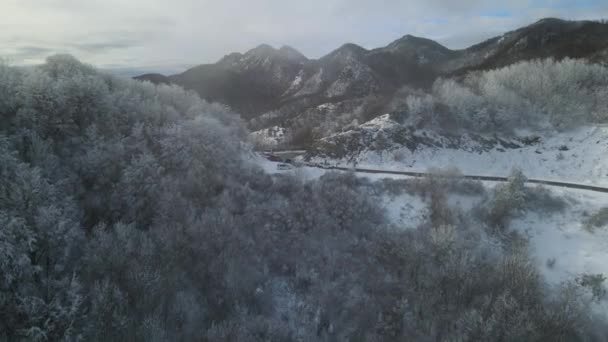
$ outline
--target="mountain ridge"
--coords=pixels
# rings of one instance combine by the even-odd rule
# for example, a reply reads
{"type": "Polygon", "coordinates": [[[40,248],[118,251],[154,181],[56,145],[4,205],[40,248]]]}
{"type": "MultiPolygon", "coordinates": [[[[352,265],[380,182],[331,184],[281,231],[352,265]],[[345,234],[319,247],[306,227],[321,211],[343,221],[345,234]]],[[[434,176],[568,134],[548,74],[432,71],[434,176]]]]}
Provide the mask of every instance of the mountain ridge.
{"type": "MultiPolygon", "coordinates": [[[[240,56],[246,55],[257,50],[268,50],[281,51],[288,50],[296,53],[305,59],[312,61],[318,61],[345,47],[355,47],[366,52],[371,52],[393,48],[400,43],[405,41],[412,40],[436,45],[439,48],[451,53],[461,53],[467,51],[476,50],[481,48],[485,45],[495,42],[506,35],[537,27],[544,25],[550,26],[563,25],[577,26],[586,24],[595,25],[607,25],[598,21],[586,20],[574,21],[550,17],[540,19],[529,25],[510,31],[500,36],[495,36],[461,49],[451,49],[434,40],[428,38],[407,34],[391,42],[384,46],[368,49],[362,47],[354,43],[346,43],[339,47],[316,59],[307,57],[298,50],[288,45],[283,45],[276,49],[272,45],[265,43],[260,44],[254,48],[248,50],[244,53],[236,52],[229,53],[214,63],[202,63],[192,68],[204,65],[212,65],[221,63],[225,59],[229,57],[240,56]]],[[[133,77],[139,79],[145,78],[145,76],[158,74],[167,77],[175,76],[181,74],[166,75],[158,73],[148,73],[133,77]]]]}
{"type": "Polygon", "coordinates": [[[570,21],[553,18],[544,18],[534,23],[489,39],[464,49],[452,50],[431,39],[406,35],[382,47],[367,49],[352,43],[347,43],[317,59],[310,59],[292,47],[284,46],[277,49],[267,44],[262,44],[244,53],[232,53],[212,64],[202,64],[175,75],[165,76],[156,74],[139,76],[135,79],[161,83],[173,83],[195,91],[205,100],[224,103],[240,113],[252,129],[261,129],[277,125],[296,128],[322,121],[331,124],[342,114],[360,110],[365,120],[381,113],[383,107],[395,93],[404,89],[428,90],[438,78],[458,77],[472,71],[495,69],[526,60],[550,58],[584,58],[597,63],[608,63],[608,24],[594,21],[570,21]]]}

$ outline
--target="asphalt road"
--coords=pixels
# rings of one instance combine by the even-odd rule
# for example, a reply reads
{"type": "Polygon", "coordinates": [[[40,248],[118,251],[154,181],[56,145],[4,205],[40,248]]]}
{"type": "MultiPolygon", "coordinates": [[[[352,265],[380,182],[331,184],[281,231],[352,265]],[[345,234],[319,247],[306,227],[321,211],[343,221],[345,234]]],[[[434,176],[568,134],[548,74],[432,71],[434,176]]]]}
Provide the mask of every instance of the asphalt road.
{"type": "MultiPolygon", "coordinates": [[[[430,175],[430,173],[409,171],[399,171],[359,168],[352,168],[333,166],[329,166],[323,167],[319,165],[308,164],[307,166],[331,170],[348,171],[353,171],[361,173],[397,175],[416,177],[422,177],[430,175]]],[[[535,179],[527,179],[526,183],[537,184],[559,187],[576,189],[607,193],[608,193],[608,187],[576,183],[549,180],[535,179]]],[[[504,182],[508,181],[508,177],[489,176],[471,175],[462,175],[463,178],[484,181],[489,181],[504,182]]],[[[306,151],[304,150],[286,150],[284,151],[274,151],[277,155],[282,153],[298,155],[306,151]]]]}
{"type": "MultiPolygon", "coordinates": [[[[431,173],[407,171],[400,171],[384,170],[360,168],[351,168],[332,166],[324,167],[312,165],[307,165],[310,167],[315,167],[329,170],[350,171],[354,171],[360,173],[380,174],[397,175],[401,175],[415,177],[422,177],[430,175],[431,173]]],[[[599,192],[608,193],[608,187],[604,187],[592,185],[548,180],[536,179],[527,179],[525,183],[540,184],[551,186],[585,190],[599,192]]],[[[504,182],[508,181],[508,177],[485,176],[475,175],[462,175],[463,178],[484,181],[491,181],[504,182]]]]}

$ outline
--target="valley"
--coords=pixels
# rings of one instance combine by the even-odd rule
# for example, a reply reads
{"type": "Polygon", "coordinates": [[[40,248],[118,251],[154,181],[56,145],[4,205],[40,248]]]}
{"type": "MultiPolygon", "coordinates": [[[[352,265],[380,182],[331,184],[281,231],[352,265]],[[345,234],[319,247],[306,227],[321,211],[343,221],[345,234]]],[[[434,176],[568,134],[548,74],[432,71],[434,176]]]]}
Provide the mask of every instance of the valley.
{"type": "Polygon", "coordinates": [[[608,21],[598,17],[608,9],[601,3],[561,1],[504,3],[443,1],[421,2],[326,1],[286,2],[203,1],[131,2],[9,1],[0,10],[9,14],[0,31],[5,43],[0,61],[0,342],[52,341],[185,342],[500,341],[608,341],[608,21]],[[561,14],[576,19],[538,18],[538,14],[561,14]],[[157,71],[132,78],[135,70],[157,71]],[[286,44],[301,45],[307,55],[286,44]]]}

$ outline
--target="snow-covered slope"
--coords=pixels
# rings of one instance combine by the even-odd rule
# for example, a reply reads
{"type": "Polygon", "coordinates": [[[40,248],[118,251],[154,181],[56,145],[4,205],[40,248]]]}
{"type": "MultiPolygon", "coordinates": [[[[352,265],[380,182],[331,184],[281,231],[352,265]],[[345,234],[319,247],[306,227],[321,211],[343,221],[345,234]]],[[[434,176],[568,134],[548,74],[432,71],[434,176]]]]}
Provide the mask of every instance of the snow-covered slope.
{"type": "MultiPolygon", "coordinates": [[[[589,191],[548,187],[546,191],[553,197],[565,203],[563,208],[548,210],[539,205],[529,207],[510,223],[510,227],[529,241],[532,259],[548,285],[557,286],[566,281],[575,281],[584,274],[602,274],[608,276],[608,225],[592,230],[586,229],[585,222],[589,215],[608,205],[608,194],[589,191]]],[[[415,229],[430,219],[429,199],[414,193],[404,193],[396,194],[380,194],[379,200],[396,229],[415,229]]],[[[474,215],[473,210],[484,202],[485,197],[481,194],[463,194],[449,193],[448,203],[451,208],[455,208],[469,216],[474,215]]],[[[285,171],[278,171],[275,164],[259,158],[258,162],[268,173],[290,173],[306,179],[313,179],[322,176],[328,170],[306,167],[285,171]]],[[[373,181],[384,178],[403,179],[410,178],[405,176],[358,174],[373,181]]],[[[604,300],[594,304],[598,310],[608,310],[608,301],[604,300]]],[[[483,182],[488,192],[499,183],[483,182]]]]}
{"type": "Polygon", "coordinates": [[[277,146],[281,144],[285,141],[286,135],[286,130],[284,127],[276,126],[263,129],[250,133],[249,138],[250,141],[257,146],[268,148],[272,148],[277,146]]]}
{"type": "MultiPolygon", "coordinates": [[[[510,227],[519,233],[529,241],[529,249],[534,263],[548,285],[556,287],[565,282],[577,282],[583,274],[608,276],[608,226],[600,227],[591,231],[585,228],[585,219],[591,214],[608,205],[608,194],[578,190],[551,187],[549,191],[552,197],[565,200],[566,206],[560,210],[545,210],[541,208],[530,208],[510,223],[510,227]]],[[[387,210],[388,216],[396,226],[408,229],[415,228],[429,218],[428,201],[416,195],[403,194],[398,196],[385,195],[382,203],[387,210]]],[[[480,204],[483,199],[481,196],[471,196],[450,194],[448,203],[453,208],[457,208],[465,213],[471,213],[471,209],[480,204]]],[[[608,299],[604,299],[592,304],[597,311],[608,313],[608,299]]],[[[489,189],[496,185],[492,183],[485,183],[489,189]]]]}
{"type": "Polygon", "coordinates": [[[549,134],[544,137],[531,135],[518,138],[500,138],[466,134],[459,136],[443,136],[431,131],[400,128],[387,114],[359,126],[358,131],[349,131],[326,139],[319,155],[324,159],[337,156],[335,160],[338,164],[351,165],[357,162],[357,167],[390,170],[406,170],[425,171],[430,168],[443,168],[454,166],[466,174],[496,176],[507,176],[513,168],[519,168],[530,178],[602,185],[608,185],[608,126],[586,126],[575,130],[549,134]],[[341,155],[342,150],[349,151],[341,155]]]}
{"type": "MultiPolygon", "coordinates": [[[[555,187],[548,187],[542,190],[552,198],[562,203],[563,207],[548,209],[537,203],[532,203],[514,219],[510,222],[509,227],[517,232],[529,241],[530,251],[534,263],[549,286],[558,286],[564,282],[572,281],[576,282],[583,274],[602,274],[608,277],[608,225],[592,230],[586,229],[584,222],[589,216],[604,207],[608,207],[608,194],[596,192],[555,187]]],[[[380,203],[386,210],[387,216],[394,225],[395,229],[415,229],[430,220],[429,199],[415,193],[402,192],[396,194],[384,193],[376,194],[380,203]]],[[[447,199],[449,207],[460,210],[466,217],[474,217],[475,208],[483,204],[487,197],[483,194],[449,193],[447,199]]],[[[270,173],[290,173],[306,179],[318,178],[326,172],[334,172],[318,168],[302,167],[287,171],[277,170],[276,164],[259,157],[255,161],[270,173]]],[[[584,130],[572,135],[572,142],[578,142],[583,144],[572,153],[581,153],[587,149],[594,153],[590,141],[606,133],[601,129],[584,130]]],[[[406,180],[411,177],[399,175],[357,174],[374,181],[386,178],[406,180]]],[[[608,300],[604,299],[592,304],[597,312],[608,312],[608,300]]],[[[493,182],[482,182],[488,192],[499,183],[493,182]]],[[[550,151],[553,145],[549,139],[541,151],[550,151]]],[[[571,175],[582,175],[574,165],[569,171],[571,175]]],[[[532,152],[528,157],[533,158],[538,153],[532,152]]],[[[401,164],[386,164],[381,165],[401,166],[401,164]]],[[[479,158],[488,158],[482,153],[479,158]]],[[[537,188],[532,187],[531,191],[535,193],[537,188]]],[[[520,157],[519,161],[524,161],[525,157],[520,157]]],[[[562,164],[553,164],[554,168],[562,164]]],[[[539,166],[538,173],[543,170],[539,166]]]]}
{"type": "Polygon", "coordinates": [[[416,228],[424,222],[428,220],[429,216],[428,204],[419,196],[405,193],[397,196],[383,196],[382,205],[386,210],[388,216],[397,227],[402,228],[416,228]]]}
{"type": "Polygon", "coordinates": [[[537,262],[542,273],[550,283],[555,283],[578,276],[583,273],[602,274],[608,275],[608,227],[599,228],[592,231],[585,229],[584,222],[587,216],[608,205],[608,194],[598,193],[580,190],[551,188],[552,193],[567,200],[568,206],[565,210],[548,214],[544,212],[529,211],[521,217],[513,221],[511,225],[530,239],[537,262]],[[555,260],[554,265],[548,266],[546,261],[555,260]]]}

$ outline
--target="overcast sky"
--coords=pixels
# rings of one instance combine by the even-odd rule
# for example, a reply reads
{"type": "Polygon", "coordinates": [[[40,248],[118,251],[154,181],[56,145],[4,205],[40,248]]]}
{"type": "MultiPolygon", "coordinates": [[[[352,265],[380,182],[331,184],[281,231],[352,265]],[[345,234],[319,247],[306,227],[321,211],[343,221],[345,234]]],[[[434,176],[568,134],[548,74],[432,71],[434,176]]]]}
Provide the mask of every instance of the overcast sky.
{"type": "Polygon", "coordinates": [[[468,0],[301,0],[297,1],[281,0],[0,0],[0,57],[8,59],[11,64],[27,64],[40,63],[46,56],[56,53],[70,53],[81,60],[103,68],[132,73],[143,71],[175,72],[196,64],[214,62],[226,54],[236,51],[243,52],[265,42],[276,47],[289,44],[309,57],[317,58],[347,42],[355,43],[367,48],[383,46],[407,33],[433,39],[451,48],[461,48],[548,16],[569,19],[591,19],[608,18],[608,0],[519,0],[503,1],[468,0]]]}

